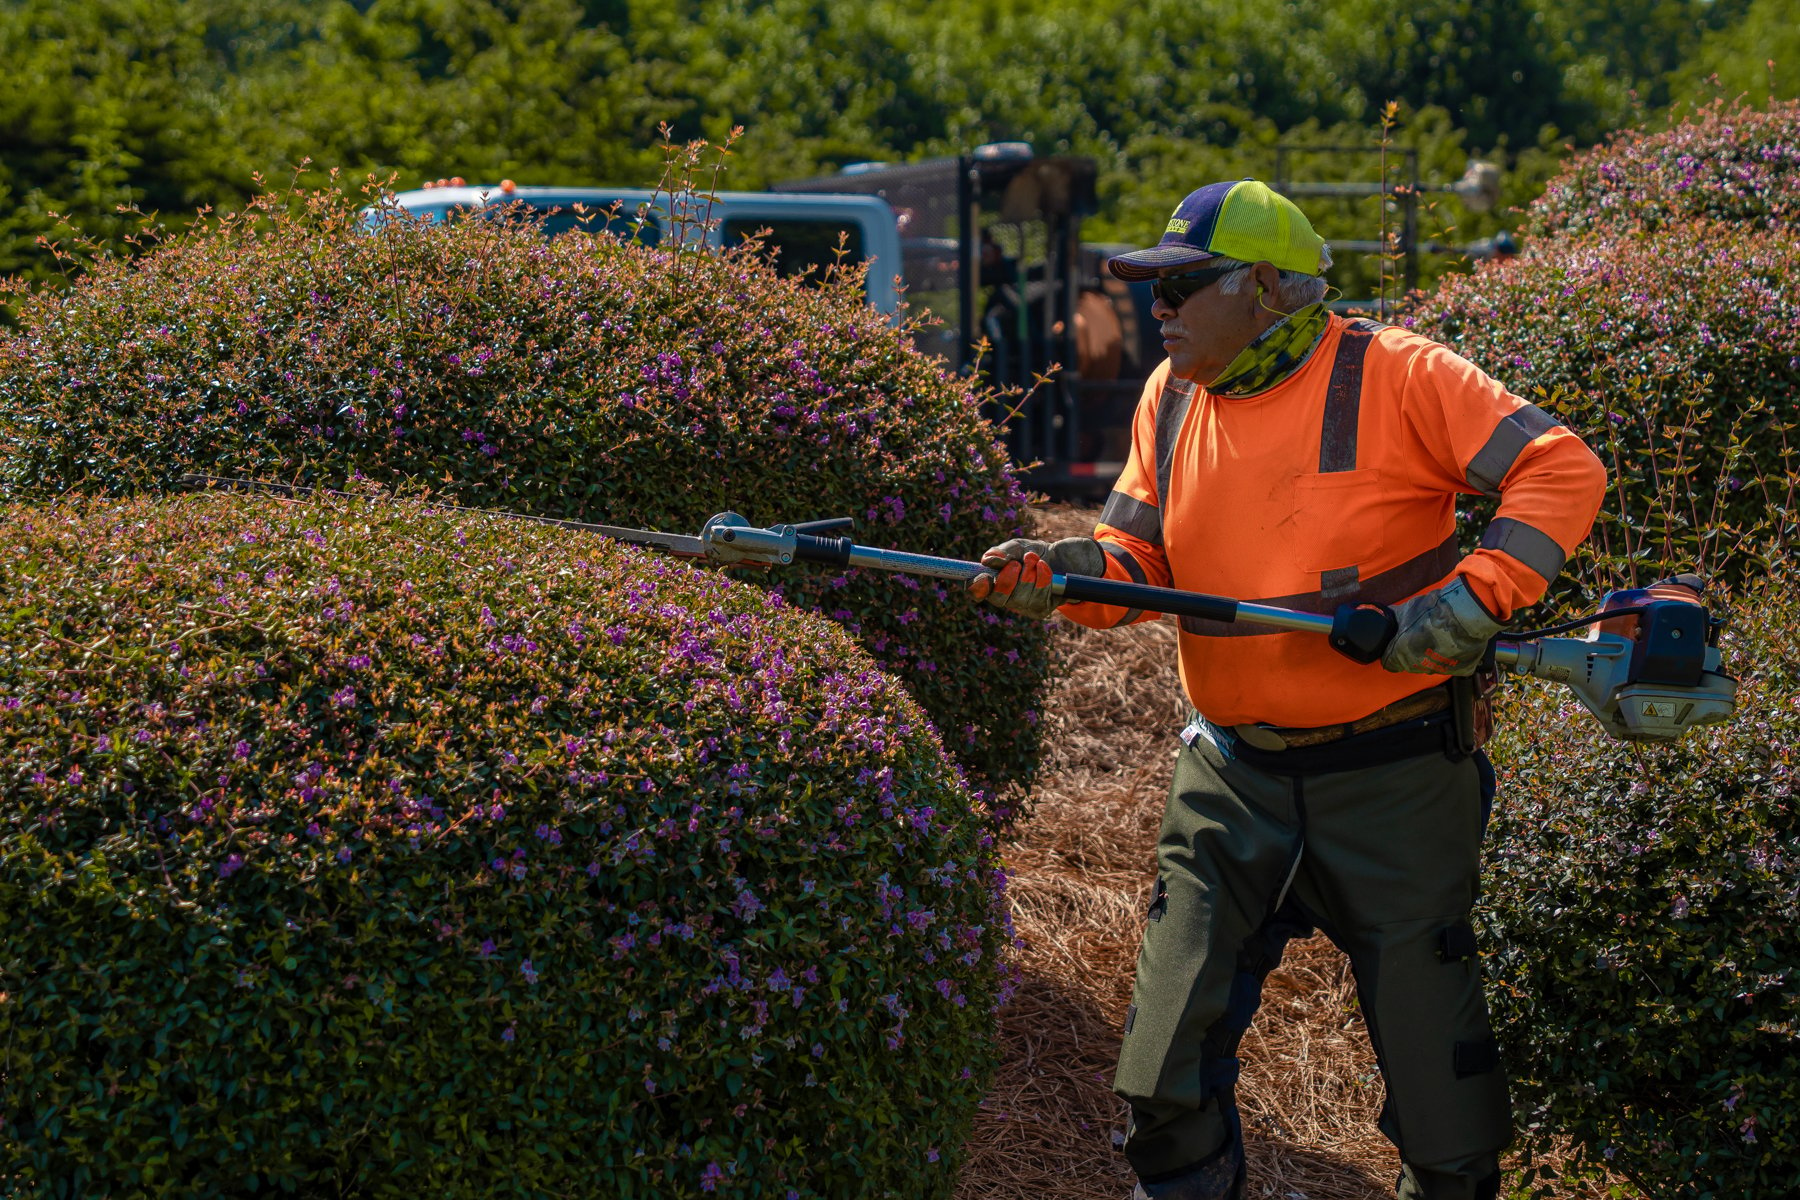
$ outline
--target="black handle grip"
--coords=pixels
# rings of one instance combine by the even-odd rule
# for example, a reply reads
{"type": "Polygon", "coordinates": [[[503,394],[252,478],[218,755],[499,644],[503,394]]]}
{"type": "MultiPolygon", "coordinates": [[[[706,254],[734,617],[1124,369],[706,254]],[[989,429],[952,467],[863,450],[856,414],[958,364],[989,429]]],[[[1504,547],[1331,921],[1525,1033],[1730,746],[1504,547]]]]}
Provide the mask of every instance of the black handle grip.
{"type": "Polygon", "coordinates": [[[1237,618],[1238,602],[1227,598],[1088,576],[1066,575],[1062,597],[1063,602],[1092,602],[1224,622],[1234,622],[1237,618]]]}
{"type": "Polygon", "coordinates": [[[849,566],[854,543],[850,537],[835,538],[815,536],[802,533],[795,536],[795,557],[801,561],[843,567],[849,566]]]}
{"type": "Polygon", "coordinates": [[[1397,632],[1397,619],[1393,610],[1385,605],[1362,603],[1341,605],[1335,610],[1329,640],[1332,647],[1355,662],[1368,664],[1379,660],[1397,632]]]}

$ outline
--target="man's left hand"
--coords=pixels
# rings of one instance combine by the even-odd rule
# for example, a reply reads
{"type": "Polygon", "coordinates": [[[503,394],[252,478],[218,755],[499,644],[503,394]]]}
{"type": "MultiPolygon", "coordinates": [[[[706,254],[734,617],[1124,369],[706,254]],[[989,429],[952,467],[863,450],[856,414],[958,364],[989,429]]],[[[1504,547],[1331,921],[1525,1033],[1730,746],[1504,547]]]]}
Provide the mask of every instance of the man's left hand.
{"type": "Polygon", "coordinates": [[[1490,640],[1502,629],[1502,623],[1490,615],[1460,576],[1447,585],[1408,600],[1394,609],[1398,630],[1381,658],[1383,668],[1395,672],[1455,675],[1471,675],[1481,663],[1490,640]]]}

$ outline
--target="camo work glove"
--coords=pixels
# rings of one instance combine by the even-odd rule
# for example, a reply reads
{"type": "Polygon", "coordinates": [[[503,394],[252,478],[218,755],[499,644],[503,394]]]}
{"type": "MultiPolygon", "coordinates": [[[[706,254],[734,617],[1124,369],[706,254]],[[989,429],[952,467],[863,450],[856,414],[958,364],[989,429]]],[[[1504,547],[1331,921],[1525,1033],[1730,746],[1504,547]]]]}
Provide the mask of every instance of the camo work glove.
{"type": "Polygon", "coordinates": [[[1457,675],[1471,675],[1483,659],[1489,641],[1501,630],[1503,624],[1491,616],[1467,586],[1460,575],[1451,583],[1413,598],[1394,608],[1398,631],[1381,657],[1383,667],[1393,672],[1457,675]]]}
{"type": "Polygon", "coordinates": [[[1104,576],[1106,558],[1098,542],[1089,537],[1064,538],[1054,543],[1027,539],[1013,539],[985,551],[980,561],[987,570],[971,579],[966,587],[970,597],[1023,616],[1046,620],[1061,602],[1050,592],[1051,574],[1104,576]]]}

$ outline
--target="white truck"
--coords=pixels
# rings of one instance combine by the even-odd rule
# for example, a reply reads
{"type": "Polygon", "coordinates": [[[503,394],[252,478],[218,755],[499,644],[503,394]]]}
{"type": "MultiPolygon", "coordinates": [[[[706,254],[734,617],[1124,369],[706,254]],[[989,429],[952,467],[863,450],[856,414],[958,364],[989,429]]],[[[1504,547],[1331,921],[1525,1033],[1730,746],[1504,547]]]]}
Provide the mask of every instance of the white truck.
{"type": "MultiPolygon", "coordinates": [[[[732,246],[766,228],[768,244],[779,250],[775,265],[783,274],[797,274],[810,266],[820,270],[836,262],[841,237],[847,264],[870,263],[866,284],[869,303],[883,313],[896,313],[901,297],[895,281],[901,270],[901,248],[895,212],[882,198],[864,195],[791,195],[766,192],[718,192],[712,198],[644,189],[573,186],[523,186],[506,179],[497,184],[473,185],[451,180],[394,194],[393,203],[413,214],[438,222],[457,212],[520,216],[542,222],[547,236],[575,230],[604,231],[655,246],[678,233],[716,247],[732,246]]],[[[371,222],[379,221],[379,206],[365,214],[371,222]]]]}

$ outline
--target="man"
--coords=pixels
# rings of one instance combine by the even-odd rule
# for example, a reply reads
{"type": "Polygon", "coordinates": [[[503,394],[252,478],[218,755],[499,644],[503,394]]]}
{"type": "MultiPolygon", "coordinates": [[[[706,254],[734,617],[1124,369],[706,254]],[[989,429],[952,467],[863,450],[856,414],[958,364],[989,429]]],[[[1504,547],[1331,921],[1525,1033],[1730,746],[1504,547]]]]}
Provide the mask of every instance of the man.
{"type": "MultiPolygon", "coordinates": [[[[1344,319],[1324,309],[1329,251],[1298,208],[1255,180],[1207,185],[1182,200],[1158,246],[1112,259],[1114,275],[1152,282],[1168,360],[1150,377],[1135,415],[1131,454],[1091,538],[1007,542],[988,551],[970,595],[1027,616],[1049,617],[1051,573],[1103,576],[1330,614],[1342,603],[1392,606],[1398,629],[1378,663],[1352,662],[1318,635],[1182,618],[1180,676],[1192,706],[1158,843],[1158,870],[1114,1087],[1132,1108],[1125,1152],[1140,1179],[1136,1198],[1222,1200],[1242,1195],[1245,1157],[1234,1095],[1238,1047],[1286,939],[1321,929],[1348,953],[1388,1095],[1379,1125],[1400,1151],[1404,1200],[1493,1200],[1499,1189],[1498,1155],[1511,1139],[1507,1091],[1488,1021],[1470,921],[1493,774],[1479,747],[1483,714],[1471,679],[1503,622],[1539,598],[1591,526],[1606,485],[1602,465],[1574,434],[1447,349],[1404,330],[1344,319]],[[1476,549],[1459,555],[1454,501],[1482,493],[1500,502],[1476,549]]],[[[1085,602],[1061,607],[1066,617],[1102,629],[1147,618],[1145,613],[1085,602]]]]}

